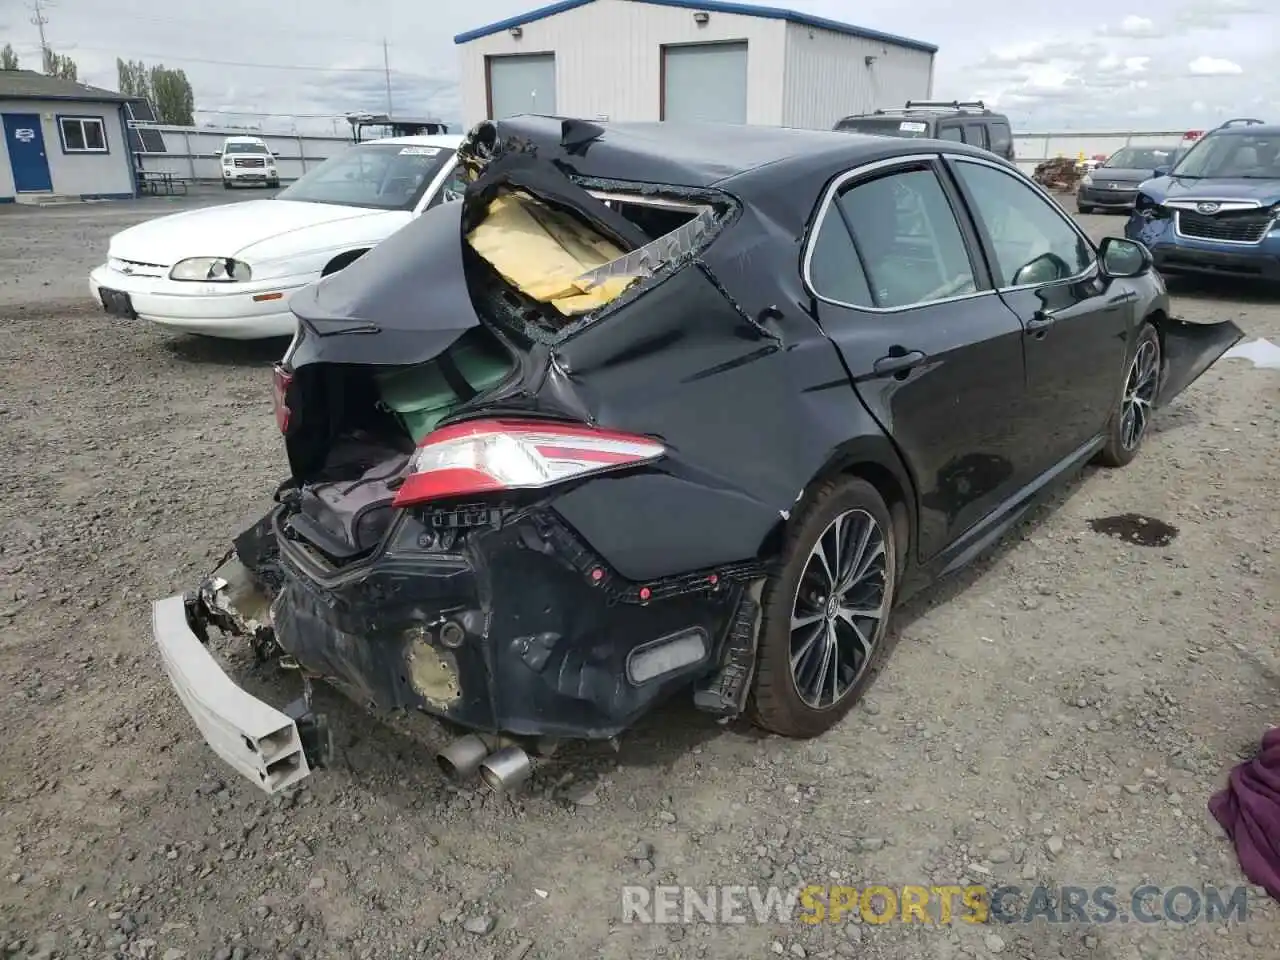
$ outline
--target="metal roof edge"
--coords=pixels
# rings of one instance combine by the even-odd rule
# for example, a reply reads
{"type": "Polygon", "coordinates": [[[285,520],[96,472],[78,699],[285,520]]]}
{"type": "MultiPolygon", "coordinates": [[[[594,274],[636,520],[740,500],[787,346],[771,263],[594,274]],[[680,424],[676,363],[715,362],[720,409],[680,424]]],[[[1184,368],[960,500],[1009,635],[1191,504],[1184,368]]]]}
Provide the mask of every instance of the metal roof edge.
{"type": "MultiPolygon", "coordinates": [[[[749,5],[721,0],[629,0],[635,2],[707,12],[732,14],[779,20],[912,49],[936,55],[939,48],[933,44],[782,8],[749,5]]],[[[575,9],[595,0],[561,0],[556,2],[501,21],[496,22],[455,35],[454,44],[465,43],[575,9]]]]}

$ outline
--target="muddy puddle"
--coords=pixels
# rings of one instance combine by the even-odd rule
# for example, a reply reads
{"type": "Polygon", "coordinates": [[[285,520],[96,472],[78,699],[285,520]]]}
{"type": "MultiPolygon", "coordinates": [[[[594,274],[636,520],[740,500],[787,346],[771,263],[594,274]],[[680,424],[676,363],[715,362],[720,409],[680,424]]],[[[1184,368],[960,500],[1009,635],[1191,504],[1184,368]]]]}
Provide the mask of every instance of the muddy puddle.
{"type": "Polygon", "coordinates": [[[1095,532],[1137,545],[1149,547],[1158,547],[1165,546],[1172,542],[1179,532],[1177,528],[1161,520],[1137,514],[1125,514],[1093,519],[1089,521],[1091,529],[1095,532]]]}

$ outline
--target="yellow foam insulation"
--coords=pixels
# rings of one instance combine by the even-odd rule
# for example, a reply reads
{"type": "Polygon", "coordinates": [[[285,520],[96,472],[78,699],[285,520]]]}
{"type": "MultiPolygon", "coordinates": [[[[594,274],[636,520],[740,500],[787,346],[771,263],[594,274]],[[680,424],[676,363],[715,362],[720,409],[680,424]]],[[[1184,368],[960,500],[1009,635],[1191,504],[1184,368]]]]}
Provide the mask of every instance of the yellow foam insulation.
{"type": "Polygon", "coordinates": [[[626,252],[588,228],[585,224],[538,201],[528,194],[512,192],[500,195],[490,203],[485,220],[466,237],[473,249],[496,269],[505,280],[533,299],[550,304],[563,314],[569,316],[587,313],[609,303],[637,280],[634,276],[611,277],[593,287],[580,276],[622,256],[626,252]]]}

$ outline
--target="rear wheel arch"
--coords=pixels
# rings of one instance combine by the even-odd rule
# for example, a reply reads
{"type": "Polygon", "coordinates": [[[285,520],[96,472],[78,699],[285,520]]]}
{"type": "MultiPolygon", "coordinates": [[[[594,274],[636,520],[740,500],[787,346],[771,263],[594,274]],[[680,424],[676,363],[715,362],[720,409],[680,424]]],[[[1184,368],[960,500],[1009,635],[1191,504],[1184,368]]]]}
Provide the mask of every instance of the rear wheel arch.
{"type": "Polygon", "coordinates": [[[338,272],[368,252],[367,249],[359,249],[345,252],[333,258],[322,270],[322,277],[338,272]]]}
{"type": "Polygon", "coordinates": [[[788,524],[803,508],[807,499],[827,482],[840,477],[857,477],[871,484],[881,496],[889,510],[893,525],[899,578],[904,574],[911,551],[916,520],[914,486],[892,447],[884,439],[867,437],[853,441],[830,459],[806,486],[803,494],[788,513],[788,517],[779,521],[765,538],[760,551],[762,557],[773,558],[779,555],[785,544],[788,524]]]}

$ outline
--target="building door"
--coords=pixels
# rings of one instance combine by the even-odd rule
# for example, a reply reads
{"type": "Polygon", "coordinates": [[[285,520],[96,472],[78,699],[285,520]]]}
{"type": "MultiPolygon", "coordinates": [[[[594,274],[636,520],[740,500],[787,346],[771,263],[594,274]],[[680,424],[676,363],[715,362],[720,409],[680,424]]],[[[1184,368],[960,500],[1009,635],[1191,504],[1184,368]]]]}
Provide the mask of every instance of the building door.
{"type": "Polygon", "coordinates": [[[31,114],[6,113],[2,115],[6,143],[16,192],[52,191],[50,172],[39,115],[31,114]]]}
{"type": "Polygon", "coordinates": [[[745,42],[665,46],[662,51],[662,119],[668,121],[700,121],[746,124],[747,118],[748,47],[745,42]]]}
{"type": "Polygon", "coordinates": [[[487,57],[488,74],[489,118],[496,120],[520,114],[556,115],[555,57],[553,53],[487,57]]]}

